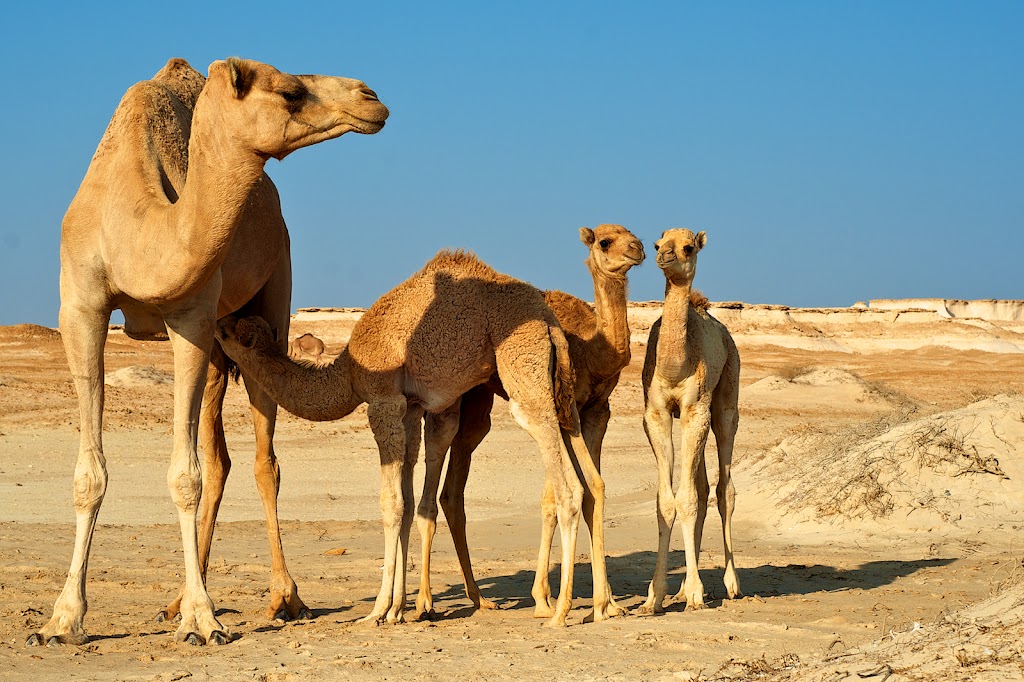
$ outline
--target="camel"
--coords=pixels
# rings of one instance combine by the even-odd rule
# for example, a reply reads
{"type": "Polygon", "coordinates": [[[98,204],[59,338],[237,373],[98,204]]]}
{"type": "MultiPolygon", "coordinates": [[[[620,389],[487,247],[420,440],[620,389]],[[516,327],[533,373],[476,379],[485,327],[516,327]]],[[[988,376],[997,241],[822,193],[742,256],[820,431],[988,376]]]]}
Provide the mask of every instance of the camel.
{"type": "Polygon", "coordinates": [[[656,241],[657,263],[667,279],[663,316],[651,326],[642,378],[645,400],[644,427],[657,462],[659,480],[657,503],[659,542],[655,571],[642,612],[660,612],[667,592],[667,565],[671,533],[676,516],[681,517],[686,561],[686,577],[675,599],[685,599],[687,610],[704,608],[703,588],[698,571],[698,559],[709,494],[704,454],[709,428],[714,432],[718,451],[719,478],[716,490],[718,507],[722,520],[725,551],[724,582],[730,599],[742,596],[733,558],[731,524],[736,495],[731,478],[731,459],[738,422],[740,359],[736,346],[726,327],[707,313],[707,299],[692,289],[698,252],[706,245],[706,234],[685,229],[669,229],[656,241]],[[672,417],[679,417],[682,432],[681,473],[677,492],[672,491],[675,454],[672,436],[672,417]]]}
{"type": "Polygon", "coordinates": [[[320,421],[343,418],[364,402],[368,405],[368,419],[381,453],[381,506],[385,539],[384,572],[373,610],[363,621],[403,622],[406,596],[406,559],[413,512],[412,470],[418,456],[421,420],[425,412],[437,416],[434,430],[425,433],[424,445],[429,459],[447,451],[458,427],[460,398],[473,387],[486,381],[496,372],[507,392],[515,420],[538,443],[553,490],[562,544],[561,592],[547,626],[564,626],[571,603],[576,541],[584,484],[594,498],[590,528],[595,611],[588,619],[603,619],[609,606],[603,532],[604,485],[579,432],[579,418],[572,395],[573,379],[567,341],[540,292],[530,285],[498,273],[470,253],[441,251],[425,267],[374,303],[355,325],[348,345],[333,363],[322,367],[290,360],[275,342],[269,326],[257,318],[222,322],[219,336],[224,351],[282,407],[301,418],[320,421]]]}
{"type": "MultiPolygon", "coordinates": [[[[580,416],[582,435],[596,467],[600,472],[602,443],[610,417],[609,396],[617,384],[620,372],[630,361],[630,334],[626,315],[628,270],[644,261],[643,244],[622,225],[602,224],[593,229],[580,227],[580,239],[589,251],[585,261],[594,283],[595,308],[578,298],[558,291],[545,292],[544,297],[566,335],[576,376],[574,398],[580,416]]],[[[481,595],[473,573],[466,535],[465,492],[473,452],[490,430],[490,414],[495,394],[506,396],[499,380],[495,377],[487,383],[470,391],[462,399],[458,432],[453,441],[441,502],[453,538],[468,596],[476,608],[494,608],[495,604],[481,595]]],[[[437,519],[437,490],[445,455],[442,451],[438,460],[427,459],[423,493],[416,513],[422,546],[422,571],[416,611],[417,617],[432,617],[433,603],[430,586],[430,555],[437,519]]],[[[548,575],[550,548],[556,523],[556,510],[551,486],[546,484],[542,500],[542,535],[533,591],[536,617],[549,617],[552,612],[548,575]]],[[[621,613],[609,593],[610,613],[621,613]]],[[[428,415],[426,429],[436,428],[428,415]]],[[[588,507],[590,498],[585,496],[584,507],[588,507]]]]}
{"type": "MultiPolygon", "coordinates": [[[[363,82],[345,78],[287,74],[260,62],[232,58],[211,63],[206,81],[183,60],[173,58],[153,78],[130,87],[116,110],[62,224],[59,326],[81,408],[81,440],[74,481],[77,538],[67,579],[48,624],[28,637],[28,645],[82,644],[89,640],[82,623],[87,609],[85,582],[91,540],[108,478],[102,445],[103,351],[111,311],[122,309],[127,334],[135,338],[171,338],[175,365],[173,450],[166,480],[178,511],[186,572],[181,597],[168,608],[181,610],[176,642],[224,644],[231,637],[215,616],[204,578],[212,532],[229,465],[220,414],[228,359],[213,344],[217,319],[235,311],[267,314],[281,339],[286,339],[291,280],[288,238],[276,189],[262,169],[268,160],[352,131],[371,135],[382,128],[389,111],[363,82]],[[201,433],[206,449],[204,472],[197,458],[197,439],[201,433]],[[200,549],[196,520],[202,497],[204,524],[200,549]]],[[[272,445],[277,406],[246,377],[257,435],[256,477],[267,516],[274,565],[271,598],[292,614],[306,610],[283,563],[276,509],[279,472],[272,445]]]]}
{"type": "Polygon", "coordinates": [[[290,355],[295,358],[301,358],[304,356],[312,356],[315,362],[319,363],[325,350],[324,342],[310,333],[306,333],[292,340],[289,351],[290,355]]]}

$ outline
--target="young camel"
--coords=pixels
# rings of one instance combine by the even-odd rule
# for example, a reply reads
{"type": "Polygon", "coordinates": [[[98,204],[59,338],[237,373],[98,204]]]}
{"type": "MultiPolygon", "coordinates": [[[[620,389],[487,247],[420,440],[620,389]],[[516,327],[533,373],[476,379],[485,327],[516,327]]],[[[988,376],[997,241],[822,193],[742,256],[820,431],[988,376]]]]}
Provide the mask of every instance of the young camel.
{"type": "Polygon", "coordinates": [[[722,519],[725,553],[725,585],[730,599],[741,595],[733,557],[731,523],[736,496],[731,477],[731,460],[738,419],[740,357],[728,329],[708,314],[706,299],[692,289],[698,252],[706,245],[706,233],[673,228],[664,232],[656,243],[657,263],[667,277],[663,316],[651,327],[642,378],[645,398],[644,426],[657,462],[659,481],[657,500],[659,543],[655,572],[642,611],[648,613],[660,612],[667,592],[667,563],[672,528],[677,515],[681,517],[686,559],[686,578],[675,598],[685,599],[688,609],[704,608],[703,588],[698,571],[698,559],[709,494],[704,455],[709,428],[714,432],[718,451],[719,477],[716,492],[718,507],[722,519]],[[681,474],[677,493],[672,490],[675,455],[672,434],[672,417],[679,417],[682,433],[681,474]]]}
{"type": "MultiPolygon", "coordinates": [[[[214,606],[205,587],[204,568],[228,462],[220,416],[226,358],[213,349],[216,319],[235,311],[265,311],[285,333],[291,283],[287,236],[276,190],[263,171],[266,161],[348,132],[375,133],[383,127],[388,111],[362,82],[345,78],[289,75],[255,61],[232,59],[212,63],[206,82],[182,60],[171,60],[155,78],[129,88],[116,111],[62,223],[59,327],[79,399],[81,439],[74,480],[77,537],[67,579],[48,624],[28,637],[28,645],[81,644],[89,640],[82,623],[87,609],[85,582],[91,541],[108,478],[102,445],[103,351],[111,311],[122,309],[128,334],[144,338],[169,333],[175,363],[173,449],[167,480],[177,510],[184,551],[185,577],[181,598],[168,608],[180,608],[182,619],[174,638],[194,644],[227,642],[230,636],[214,616],[214,606]],[[214,481],[203,497],[204,516],[203,547],[199,545],[196,521],[203,486],[196,442],[201,429],[207,448],[206,482],[214,481]],[[200,406],[208,406],[200,430],[200,406]]],[[[286,598],[289,612],[304,610],[284,567],[276,521],[277,466],[271,444],[276,406],[256,387],[249,384],[258,445],[256,468],[275,560],[271,599],[286,598]]]]}
{"type": "MultiPolygon", "coordinates": [[[[617,383],[621,370],[630,362],[630,333],[627,321],[627,276],[629,269],[644,262],[643,244],[622,225],[602,224],[593,229],[580,227],[580,239],[588,249],[586,264],[593,278],[595,302],[594,308],[576,297],[557,291],[544,292],[544,297],[566,335],[576,379],[574,397],[580,417],[582,435],[596,467],[600,470],[602,443],[610,416],[609,397],[617,383]]],[[[473,573],[466,535],[465,492],[473,452],[490,430],[490,414],[495,394],[506,397],[500,381],[493,377],[488,383],[475,388],[463,396],[456,435],[453,441],[441,502],[453,538],[468,596],[477,608],[495,608],[494,604],[481,595],[473,573]]],[[[427,458],[423,493],[417,511],[417,521],[422,543],[422,571],[417,603],[416,617],[429,617],[434,613],[430,583],[430,555],[437,519],[437,493],[445,452],[441,452],[438,459],[427,458]]],[[[556,524],[556,512],[552,486],[548,482],[542,498],[542,530],[536,575],[532,592],[535,602],[535,617],[550,617],[552,610],[548,577],[550,548],[556,524]]],[[[434,416],[427,416],[426,434],[441,427],[434,416]]],[[[584,518],[590,523],[590,498],[584,498],[584,518]]],[[[610,616],[621,613],[608,594],[610,616]]]]}
{"type": "Polygon", "coordinates": [[[594,498],[591,538],[596,619],[603,618],[608,606],[603,531],[604,484],[579,433],[579,419],[572,396],[573,378],[566,339],[538,289],[495,271],[471,254],[442,251],[415,275],[379,299],[355,325],[348,346],[332,364],[322,367],[292,361],[283,353],[267,325],[257,318],[222,324],[219,337],[225,351],[285,409],[303,418],[319,421],[339,419],[367,402],[369,423],[379,447],[381,464],[381,505],[385,538],[384,574],[374,608],[364,621],[402,622],[406,596],[406,559],[413,512],[412,470],[418,456],[420,423],[425,412],[438,415],[448,428],[432,430],[424,440],[428,458],[438,458],[449,446],[458,424],[460,397],[496,372],[508,394],[514,419],[538,442],[554,492],[562,546],[561,593],[548,625],[563,626],[571,604],[575,548],[584,484],[594,498]]]}

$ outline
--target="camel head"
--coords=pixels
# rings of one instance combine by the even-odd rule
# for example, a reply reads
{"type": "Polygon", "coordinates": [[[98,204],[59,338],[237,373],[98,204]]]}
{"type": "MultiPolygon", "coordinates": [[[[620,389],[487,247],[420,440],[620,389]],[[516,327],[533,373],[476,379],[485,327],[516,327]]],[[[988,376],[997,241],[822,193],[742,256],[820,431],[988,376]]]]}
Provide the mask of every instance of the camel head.
{"type": "Polygon", "coordinates": [[[695,235],[690,229],[677,228],[664,231],[660,239],[655,242],[657,253],[656,260],[658,265],[673,284],[688,284],[692,282],[696,270],[697,254],[706,244],[706,234],[702,231],[695,235]]]}
{"type": "Polygon", "coordinates": [[[267,321],[260,317],[256,316],[238,319],[233,316],[228,316],[219,321],[216,336],[224,351],[237,362],[239,355],[246,355],[255,351],[260,354],[280,354],[275,334],[267,321]]]}
{"type": "Polygon", "coordinates": [[[645,258],[642,242],[623,226],[612,224],[602,224],[593,229],[586,227],[580,227],[580,240],[591,250],[587,262],[589,266],[610,277],[623,278],[631,267],[641,264],[645,258]]]}
{"type": "Polygon", "coordinates": [[[214,99],[218,126],[228,128],[232,138],[246,144],[261,157],[281,159],[297,149],[337,137],[347,132],[373,134],[382,129],[389,112],[374,92],[361,81],[347,78],[316,75],[293,75],[284,73],[269,65],[250,60],[230,58],[225,61],[214,61],[209,68],[209,78],[200,99],[214,99]]]}

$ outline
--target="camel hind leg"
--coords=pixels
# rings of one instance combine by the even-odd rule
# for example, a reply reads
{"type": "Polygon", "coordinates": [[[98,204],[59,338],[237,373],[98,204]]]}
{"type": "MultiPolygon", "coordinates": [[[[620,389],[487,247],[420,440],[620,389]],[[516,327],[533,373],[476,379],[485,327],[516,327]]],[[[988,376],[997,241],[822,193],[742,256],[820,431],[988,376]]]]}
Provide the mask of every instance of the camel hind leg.
{"type": "Polygon", "coordinates": [[[271,562],[270,602],[266,610],[267,618],[287,620],[312,618],[312,614],[299,596],[297,586],[287,567],[283,549],[278,512],[278,499],[280,487],[280,468],[273,445],[278,406],[259,386],[257,382],[243,377],[249,396],[256,440],[256,449],[254,461],[254,476],[264,510],[267,536],[271,562]]]}
{"type": "Polygon", "coordinates": [[[552,486],[561,538],[562,557],[560,591],[553,613],[546,626],[564,626],[571,606],[576,542],[582,502],[583,488],[561,436],[561,431],[556,413],[552,367],[554,356],[547,326],[523,324],[518,328],[515,341],[507,340],[496,352],[499,376],[509,396],[510,412],[519,425],[537,442],[544,460],[546,475],[552,486]],[[540,333],[531,339],[534,330],[540,333]]]}
{"type": "Polygon", "coordinates": [[[470,390],[462,397],[459,418],[459,428],[451,444],[448,467],[440,499],[440,503],[445,515],[459,561],[467,596],[478,609],[495,609],[496,604],[482,596],[473,572],[466,530],[465,492],[472,461],[472,454],[489,432],[491,427],[490,415],[494,399],[494,392],[484,384],[470,390]]]}
{"type": "Polygon", "coordinates": [[[738,428],[739,357],[733,350],[721,379],[713,395],[711,410],[711,428],[715,435],[718,453],[719,471],[719,478],[716,490],[718,508],[722,521],[725,563],[724,583],[730,598],[737,598],[742,596],[740,585],[734,562],[732,531],[732,519],[735,507],[735,489],[732,481],[731,466],[735,438],[738,428]]]}

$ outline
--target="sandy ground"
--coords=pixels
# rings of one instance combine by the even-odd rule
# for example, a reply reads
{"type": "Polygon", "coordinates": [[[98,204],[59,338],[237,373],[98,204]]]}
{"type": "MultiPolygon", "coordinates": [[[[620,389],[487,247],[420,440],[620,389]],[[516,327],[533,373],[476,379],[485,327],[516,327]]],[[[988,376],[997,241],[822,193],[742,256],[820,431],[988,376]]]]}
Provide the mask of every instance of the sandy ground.
{"type": "MultiPolygon", "coordinates": [[[[275,445],[283,467],[280,510],[288,564],[314,619],[287,623],[265,618],[269,564],[262,510],[251,474],[253,443],[244,391],[232,385],[225,419],[234,460],[213,550],[208,586],[220,619],[236,637],[227,647],[174,645],[174,625],[152,619],[176,592],[182,576],[180,536],[164,478],[170,450],[170,346],[110,335],[106,357],[108,378],[105,443],[110,479],[90,562],[86,627],[93,640],[83,647],[26,648],[25,637],[47,621],[67,570],[74,534],[71,482],[77,448],[77,404],[57,333],[25,324],[0,330],[0,679],[108,680],[522,679],[1024,680],[1024,491],[1024,399],[1014,393],[1024,384],[1024,354],[933,346],[859,353],[764,338],[792,333],[764,324],[749,338],[737,334],[743,361],[741,412],[735,473],[738,501],[734,532],[743,599],[724,599],[720,525],[712,502],[700,566],[710,608],[687,612],[677,603],[656,617],[635,616],[652,574],[657,539],[654,461],[641,428],[640,343],[613,399],[614,415],[604,450],[609,575],[617,600],[634,612],[601,624],[581,624],[590,604],[591,583],[585,534],[580,536],[575,605],[568,628],[550,631],[533,618],[531,598],[542,474],[537,448],[498,404],[493,431],[477,452],[468,491],[469,538],[482,590],[503,608],[475,613],[464,593],[448,530],[441,521],[432,562],[437,621],[378,627],[354,622],[369,612],[380,581],[382,554],[376,449],[362,410],[335,423],[311,424],[282,413],[275,445]]],[[[292,333],[318,332],[336,352],[350,321],[296,323],[292,333]]],[[[670,589],[678,589],[683,559],[678,533],[671,560],[670,589]]],[[[419,577],[418,557],[409,566],[410,597],[419,577]]],[[[1001,339],[1021,335],[1001,328],[1001,339]]],[[[843,331],[846,346],[857,331],[843,331]]]]}

